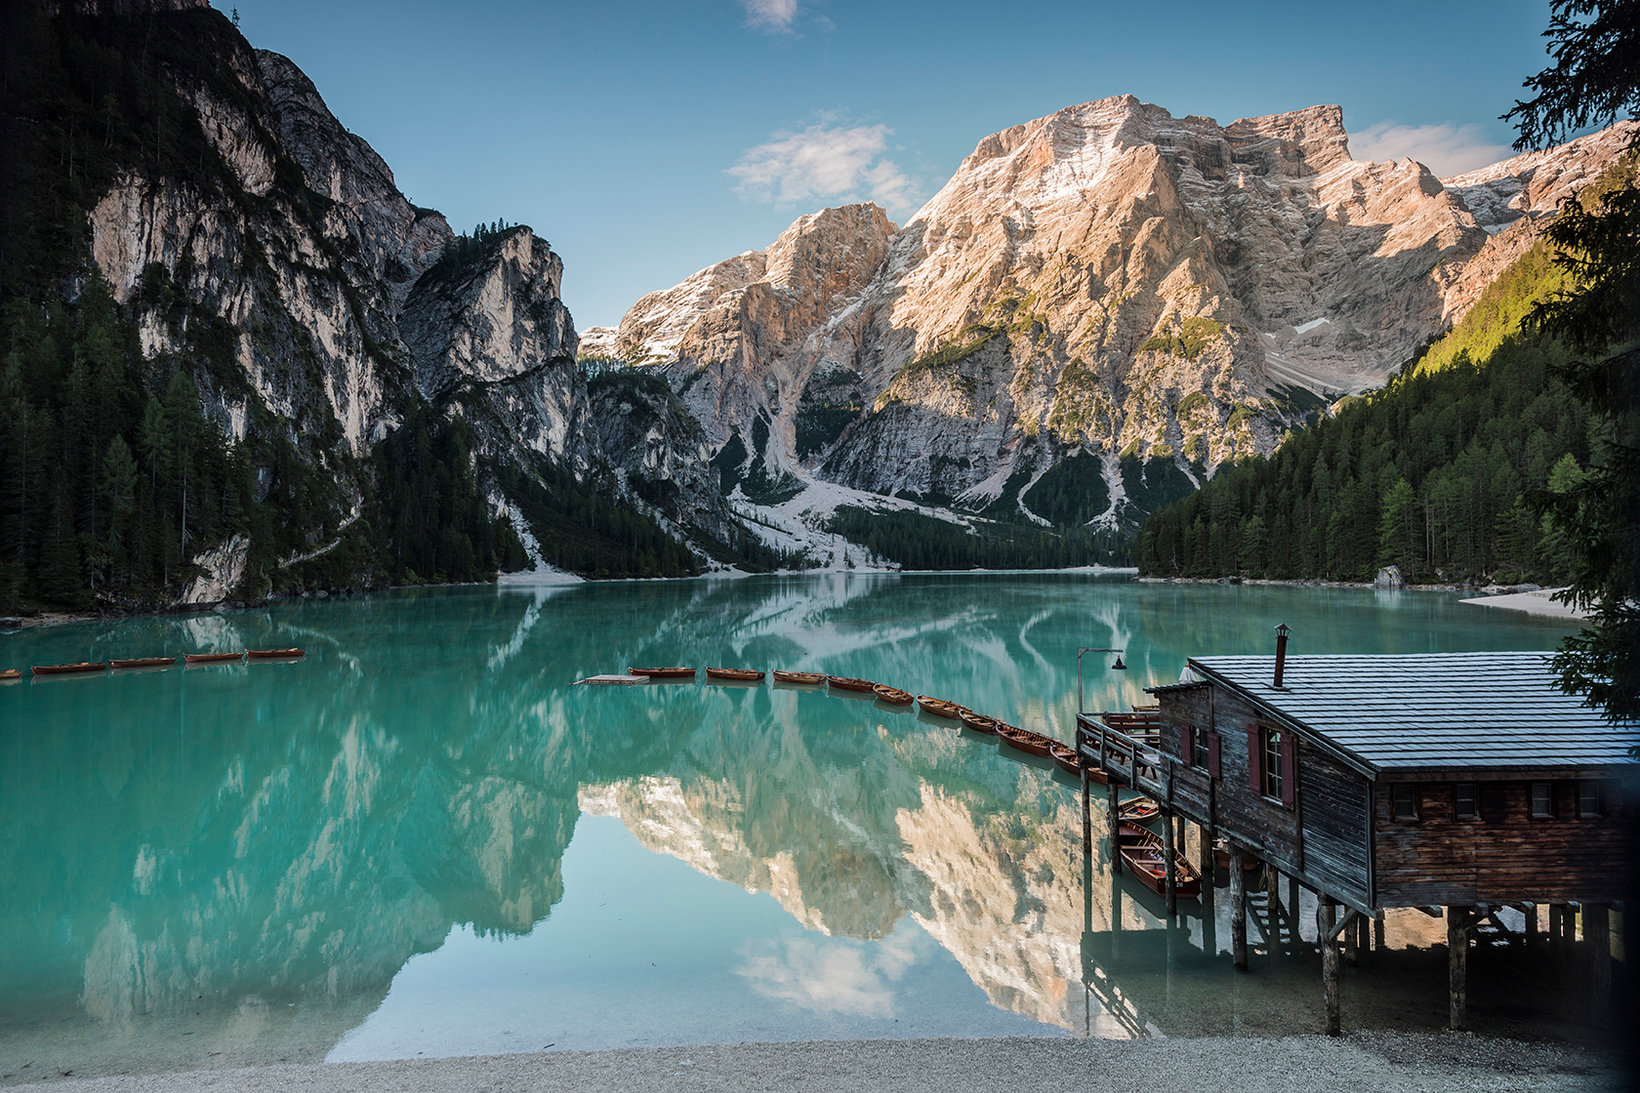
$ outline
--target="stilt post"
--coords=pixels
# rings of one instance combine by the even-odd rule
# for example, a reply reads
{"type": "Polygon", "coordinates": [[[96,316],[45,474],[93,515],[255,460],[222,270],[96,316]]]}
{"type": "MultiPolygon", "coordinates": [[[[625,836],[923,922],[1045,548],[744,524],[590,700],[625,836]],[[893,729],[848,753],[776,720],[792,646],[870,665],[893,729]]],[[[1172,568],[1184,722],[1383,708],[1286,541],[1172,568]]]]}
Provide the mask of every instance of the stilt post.
{"type": "Polygon", "coordinates": [[[1084,854],[1092,853],[1092,829],[1090,783],[1086,769],[1080,769],[1084,854]]]}
{"type": "Polygon", "coordinates": [[[1319,932],[1321,945],[1323,989],[1325,1016],[1325,1031],[1327,1035],[1336,1036],[1341,1034],[1341,1018],[1340,963],[1337,939],[1334,934],[1336,904],[1330,897],[1322,895],[1319,911],[1319,932]]]}
{"type": "Polygon", "coordinates": [[[1612,967],[1609,908],[1600,904],[1585,904],[1583,908],[1584,930],[1592,962],[1590,1000],[1592,1022],[1601,1028],[1609,1023],[1612,988],[1612,967]]]}
{"type": "Polygon", "coordinates": [[[1175,826],[1172,817],[1163,816],[1163,832],[1164,886],[1167,916],[1171,919],[1177,916],[1177,884],[1175,854],[1175,826]]]}
{"type": "Polygon", "coordinates": [[[1231,842],[1229,876],[1231,908],[1230,913],[1233,965],[1237,971],[1246,971],[1248,967],[1247,946],[1247,896],[1243,852],[1240,846],[1231,842]]]}
{"type": "Polygon", "coordinates": [[[1111,873],[1118,876],[1122,871],[1122,861],[1120,853],[1120,831],[1118,787],[1113,780],[1107,786],[1109,835],[1111,843],[1111,873]]]}
{"type": "Polygon", "coordinates": [[[1472,917],[1469,908],[1448,906],[1447,911],[1447,922],[1449,969],[1449,1028],[1459,1030],[1467,1028],[1467,985],[1468,927],[1472,917]]]}

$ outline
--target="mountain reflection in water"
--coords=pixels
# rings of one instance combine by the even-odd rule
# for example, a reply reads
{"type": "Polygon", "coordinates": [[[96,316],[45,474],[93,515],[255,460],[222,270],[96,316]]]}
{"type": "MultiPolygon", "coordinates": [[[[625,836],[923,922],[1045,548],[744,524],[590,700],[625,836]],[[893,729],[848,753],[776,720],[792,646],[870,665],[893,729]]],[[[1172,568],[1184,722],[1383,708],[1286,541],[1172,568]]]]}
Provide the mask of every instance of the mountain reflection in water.
{"type": "MultiPolygon", "coordinates": [[[[1264,652],[1271,626],[1285,620],[1312,652],[1550,647],[1560,631],[1538,620],[1490,620],[1446,597],[1331,590],[1138,585],[1106,574],[848,576],[403,592],[218,615],[56,627],[6,638],[17,664],[301,644],[307,660],[20,683],[0,690],[0,870],[0,1067],[56,1035],[137,1058],[182,1023],[233,1056],[323,1057],[354,1028],[353,1050],[414,1054],[428,1045],[394,1033],[365,1049],[363,1031],[445,953],[484,953],[529,939],[582,960],[577,998],[610,1007],[610,1019],[587,1015],[584,1047],[635,1041],[618,998],[640,993],[643,974],[598,945],[599,917],[642,906],[663,948],[695,922],[744,922],[746,933],[696,939],[714,965],[667,986],[675,1023],[642,1014],[648,1042],[848,1035],[967,1035],[1062,1029],[1101,1035],[1143,1035],[1150,1013],[1172,1013],[1186,1033],[1306,1008],[1314,976],[1285,966],[1251,985],[1230,976],[1213,940],[1229,930],[1194,905],[1170,927],[1147,896],[1108,875],[1108,846],[1082,854],[1080,800],[1070,779],[951,723],[817,689],[686,684],[570,688],[575,678],[647,663],[811,668],[938,695],[1070,740],[1079,645],[1124,647],[1127,673],[1086,661],[1083,684],[1091,708],[1142,702],[1144,686],[1174,680],[1188,653],[1264,652]],[[565,856],[587,818],[618,817],[627,851],[606,831],[586,853],[618,857],[633,883],[612,907],[578,907],[565,856]],[[655,853],[724,884],[698,886],[656,864],[655,853]],[[963,1010],[963,989],[989,1001],[963,1010]]],[[[540,1050],[491,1032],[446,1050],[540,1050]]],[[[552,1010],[564,1001],[542,980],[521,1010],[552,1010]]]]}

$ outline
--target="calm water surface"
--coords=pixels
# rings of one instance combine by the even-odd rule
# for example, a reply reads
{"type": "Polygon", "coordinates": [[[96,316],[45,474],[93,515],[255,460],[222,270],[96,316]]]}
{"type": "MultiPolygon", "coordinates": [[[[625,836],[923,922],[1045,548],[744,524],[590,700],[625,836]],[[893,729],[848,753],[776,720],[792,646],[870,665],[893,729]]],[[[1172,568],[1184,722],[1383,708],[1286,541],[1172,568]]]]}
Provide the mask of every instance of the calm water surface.
{"type": "MultiPolygon", "coordinates": [[[[1314,955],[1273,953],[1247,977],[1229,973],[1225,908],[1189,908],[1170,928],[1150,894],[1108,874],[1108,846],[1082,853],[1079,796],[1069,778],[975,734],[868,700],[775,686],[570,687],[578,677],[649,663],[811,668],[935,694],[1070,740],[1076,703],[1076,647],[1124,647],[1128,672],[1091,653],[1082,666],[1090,709],[1144,702],[1142,687],[1175,680],[1187,655],[1270,651],[1273,625],[1292,624],[1295,653],[1552,648],[1566,625],[1459,604],[1455,595],[1354,590],[1135,584],[1118,575],[1063,575],[845,575],[538,588],[458,588],[282,605],[254,612],[67,626],[0,636],[0,666],[303,645],[307,659],[0,684],[0,1078],[279,1059],[361,1059],[805,1038],[1036,1034],[1119,1036],[1308,1029],[1318,994],[1314,955]]],[[[1361,977],[1346,987],[1346,1022],[1440,1024],[1445,983],[1432,971],[1424,994],[1361,977]]],[[[1442,929],[1409,924],[1394,943],[1415,952],[1442,929]]]]}

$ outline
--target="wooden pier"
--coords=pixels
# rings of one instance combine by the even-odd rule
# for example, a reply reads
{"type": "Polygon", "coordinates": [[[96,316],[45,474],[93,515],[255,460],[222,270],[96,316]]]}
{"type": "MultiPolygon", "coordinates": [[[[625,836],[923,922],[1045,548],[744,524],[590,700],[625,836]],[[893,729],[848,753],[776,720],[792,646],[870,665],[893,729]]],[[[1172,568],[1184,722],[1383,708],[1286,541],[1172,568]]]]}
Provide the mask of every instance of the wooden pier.
{"type": "MultiPolygon", "coordinates": [[[[1300,887],[1316,895],[1326,1032],[1338,1035],[1342,1026],[1341,968],[1382,937],[1382,914],[1389,908],[1414,908],[1447,919],[1450,1027],[1467,1025],[1467,960],[1475,931],[1501,929],[1498,910],[1513,907],[1525,918],[1524,944],[1569,947],[1578,920],[1593,969],[1595,1015],[1607,1013],[1611,985],[1610,912],[1621,907],[1635,853],[1631,811],[1640,785],[1640,725],[1612,725],[1553,686],[1546,653],[1507,653],[1285,657],[1286,632],[1280,628],[1276,656],[1191,657],[1180,683],[1148,689],[1159,702],[1154,711],[1078,715],[1076,745],[1084,767],[1097,766],[1108,778],[1110,836],[1115,846],[1117,789],[1135,789],[1158,802],[1169,861],[1187,823],[1197,826],[1205,883],[1212,885],[1212,847],[1228,844],[1232,966],[1247,970],[1247,921],[1252,905],[1262,903],[1266,930],[1288,928],[1296,940],[1300,887]],[[1249,892],[1243,862],[1248,855],[1264,865],[1264,891],[1249,892]],[[1547,937],[1538,939],[1539,909],[1547,907],[1547,937]]],[[[1166,887],[1167,914],[1177,912],[1172,872],[1166,887]]],[[[1084,835],[1091,840],[1091,819],[1084,801],[1084,835]]]]}

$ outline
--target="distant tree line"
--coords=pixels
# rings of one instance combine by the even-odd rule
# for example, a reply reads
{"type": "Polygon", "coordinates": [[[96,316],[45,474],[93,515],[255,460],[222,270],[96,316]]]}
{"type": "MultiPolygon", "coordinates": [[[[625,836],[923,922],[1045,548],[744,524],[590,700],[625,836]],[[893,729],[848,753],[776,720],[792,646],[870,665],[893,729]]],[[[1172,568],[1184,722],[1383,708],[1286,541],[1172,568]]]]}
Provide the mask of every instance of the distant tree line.
{"type": "Polygon", "coordinates": [[[1350,400],[1335,417],[1287,438],[1275,454],[1225,467],[1197,493],[1147,518],[1140,531],[1137,556],[1142,573],[1160,575],[1367,580],[1382,566],[1395,564],[1409,580],[1556,581],[1569,564],[1563,533],[1537,515],[1530,501],[1537,492],[1576,489],[1589,459],[1588,411],[1548,366],[1562,351],[1539,339],[1510,336],[1478,363],[1463,352],[1441,370],[1418,370],[1370,396],[1350,400]]]}
{"type": "Polygon", "coordinates": [[[981,522],[978,533],[941,519],[906,510],[876,512],[853,506],[840,506],[833,515],[827,529],[867,548],[876,554],[909,569],[1035,569],[1066,568],[1094,564],[1126,564],[1131,558],[1130,539],[1118,532],[1083,529],[1048,530],[1030,524],[981,522]]]}

